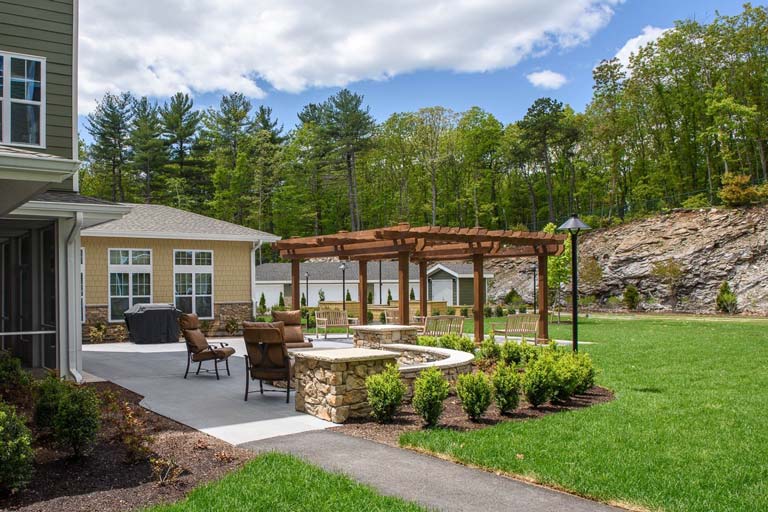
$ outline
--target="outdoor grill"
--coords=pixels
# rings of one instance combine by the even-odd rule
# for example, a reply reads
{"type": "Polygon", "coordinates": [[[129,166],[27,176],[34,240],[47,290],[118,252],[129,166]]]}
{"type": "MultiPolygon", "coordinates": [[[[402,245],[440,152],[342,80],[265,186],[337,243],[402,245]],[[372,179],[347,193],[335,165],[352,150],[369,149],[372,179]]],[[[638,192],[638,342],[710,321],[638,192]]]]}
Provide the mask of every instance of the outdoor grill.
{"type": "Polygon", "coordinates": [[[125,320],[131,342],[138,344],[149,344],[178,342],[180,331],[178,319],[182,312],[170,304],[136,304],[124,312],[125,320]]]}

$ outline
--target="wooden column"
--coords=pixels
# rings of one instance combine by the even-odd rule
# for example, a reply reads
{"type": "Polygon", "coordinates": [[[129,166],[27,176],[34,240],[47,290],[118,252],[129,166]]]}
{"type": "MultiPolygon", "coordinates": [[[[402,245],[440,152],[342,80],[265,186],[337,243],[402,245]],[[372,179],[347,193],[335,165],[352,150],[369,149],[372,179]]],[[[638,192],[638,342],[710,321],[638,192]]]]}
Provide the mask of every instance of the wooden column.
{"type": "Polygon", "coordinates": [[[401,325],[409,325],[410,320],[409,307],[409,253],[404,251],[398,253],[398,300],[399,320],[401,325]]]}
{"type": "MultiPolygon", "coordinates": [[[[300,309],[300,261],[297,259],[291,259],[291,283],[292,301],[291,308],[295,310],[300,309]]],[[[306,300],[309,300],[308,296],[306,300]]]]}
{"type": "Polygon", "coordinates": [[[427,274],[427,261],[419,261],[419,288],[420,292],[419,296],[420,306],[420,314],[422,317],[426,317],[428,313],[427,310],[428,299],[427,274]]]}
{"type": "Polygon", "coordinates": [[[485,302],[485,287],[483,271],[483,254],[474,254],[472,258],[473,260],[473,266],[474,304],[473,308],[474,318],[474,340],[475,344],[480,344],[484,338],[484,312],[483,310],[485,302]]]}
{"type": "Polygon", "coordinates": [[[548,257],[545,255],[538,255],[538,292],[539,298],[538,302],[539,308],[539,338],[542,339],[548,340],[548,295],[547,272],[547,267],[548,257]]]}
{"type": "Polygon", "coordinates": [[[358,261],[359,273],[359,287],[358,292],[360,307],[360,316],[358,322],[361,325],[367,325],[367,313],[368,309],[367,294],[367,261],[358,261]]]}

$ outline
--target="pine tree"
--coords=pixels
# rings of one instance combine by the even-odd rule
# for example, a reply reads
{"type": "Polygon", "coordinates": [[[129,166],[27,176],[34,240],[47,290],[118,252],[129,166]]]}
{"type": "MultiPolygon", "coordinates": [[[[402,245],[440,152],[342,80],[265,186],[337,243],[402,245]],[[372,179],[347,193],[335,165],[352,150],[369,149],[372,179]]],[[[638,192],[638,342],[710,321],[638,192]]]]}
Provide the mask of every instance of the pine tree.
{"type": "Polygon", "coordinates": [[[134,103],[133,110],[133,118],[130,136],[130,143],[132,147],[132,165],[139,179],[144,182],[144,199],[147,204],[152,203],[153,188],[159,191],[164,189],[161,183],[157,183],[158,179],[162,174],[167,157],[164,143],[160,136],[162,129],[157,105],[150,102],[145,96],[134,103]]]}
{"type": "Polygon", "coordinates": [[[124,93],[117,95],[107,93],[97,105],[94,111],[87,116],[86,129],[94,140],[91,149],[91,155],[95,165],[108,172],[110,187],[110,200],[115,201],[126,201],[126,185],[123,174],[129,156],[130,148],[129,141],[132,113],[133,99],[130,93],[124,93]]]}

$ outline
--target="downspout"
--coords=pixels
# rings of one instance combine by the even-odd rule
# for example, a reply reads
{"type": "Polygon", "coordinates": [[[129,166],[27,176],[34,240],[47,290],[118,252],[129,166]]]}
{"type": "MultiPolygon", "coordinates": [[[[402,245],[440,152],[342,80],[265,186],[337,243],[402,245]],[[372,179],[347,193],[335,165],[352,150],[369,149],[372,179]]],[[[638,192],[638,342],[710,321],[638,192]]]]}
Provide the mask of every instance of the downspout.
{"type": "Polygon", "coordinates": [[[251,252],[251,270],[250,274],[251,284],[251,293],[252,311],[252,315],[255,320],[256,317],[256,305],[257,307],[256,290],[255,275],[256,257],[257,251],[260,253],[263,242],[261,239],[257,242],[253,242],[251,252]]]}
{"type": "MultiPolygon", "coordinates": [[[[79,268],[76,264],[76,258],[74,244],[75,234],[79,232],[83,224],[83,212],[76,212],[74,224],[70,231],[66,241],[66,252],[67,262],[65,274],[65,289],[67,294],[76,295],[71,292],[74,282],[71,280],[74,269],[79,268]]],[[[78,296],[74,302],[69,295],[66,300],[68,340],[66,358],[68,372],[74,378],[77,383],[81,383],[83,380],[81,373],[77,370],[76,351],[72,345],[76,337],[75,330],[76,327],[72,323],[74,303],[80,298],[78,296]],[[74,354],[75,360],[72,359],[74,354]]]]}

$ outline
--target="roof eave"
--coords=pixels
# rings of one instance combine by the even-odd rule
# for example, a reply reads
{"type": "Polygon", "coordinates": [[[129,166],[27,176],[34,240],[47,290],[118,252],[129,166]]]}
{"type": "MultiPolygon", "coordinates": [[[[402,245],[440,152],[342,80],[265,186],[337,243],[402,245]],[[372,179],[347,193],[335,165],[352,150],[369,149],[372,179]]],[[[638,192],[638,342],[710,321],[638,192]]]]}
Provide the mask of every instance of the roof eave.
{"type": "Polygon", "coordinates": [[[80,161],[57,158],[48,158],[24,155],[1,154],[0,159],[0,179],[61,183],[74,174],[80,165],[80,161]]]}
{"type": "Polygon", "coordinates": [[[259,236],[253,235],[230,235],[218,233],[213,234],[205,233],[173,232],[119,231],[110,231],[102,229],[86,229],[81,232],[81,237],[134,238],[167,239],[196,240],[224,241],[257,243],[258,242],[273,242],[280,240],[280,236],[272,235],[259,236]]]}

